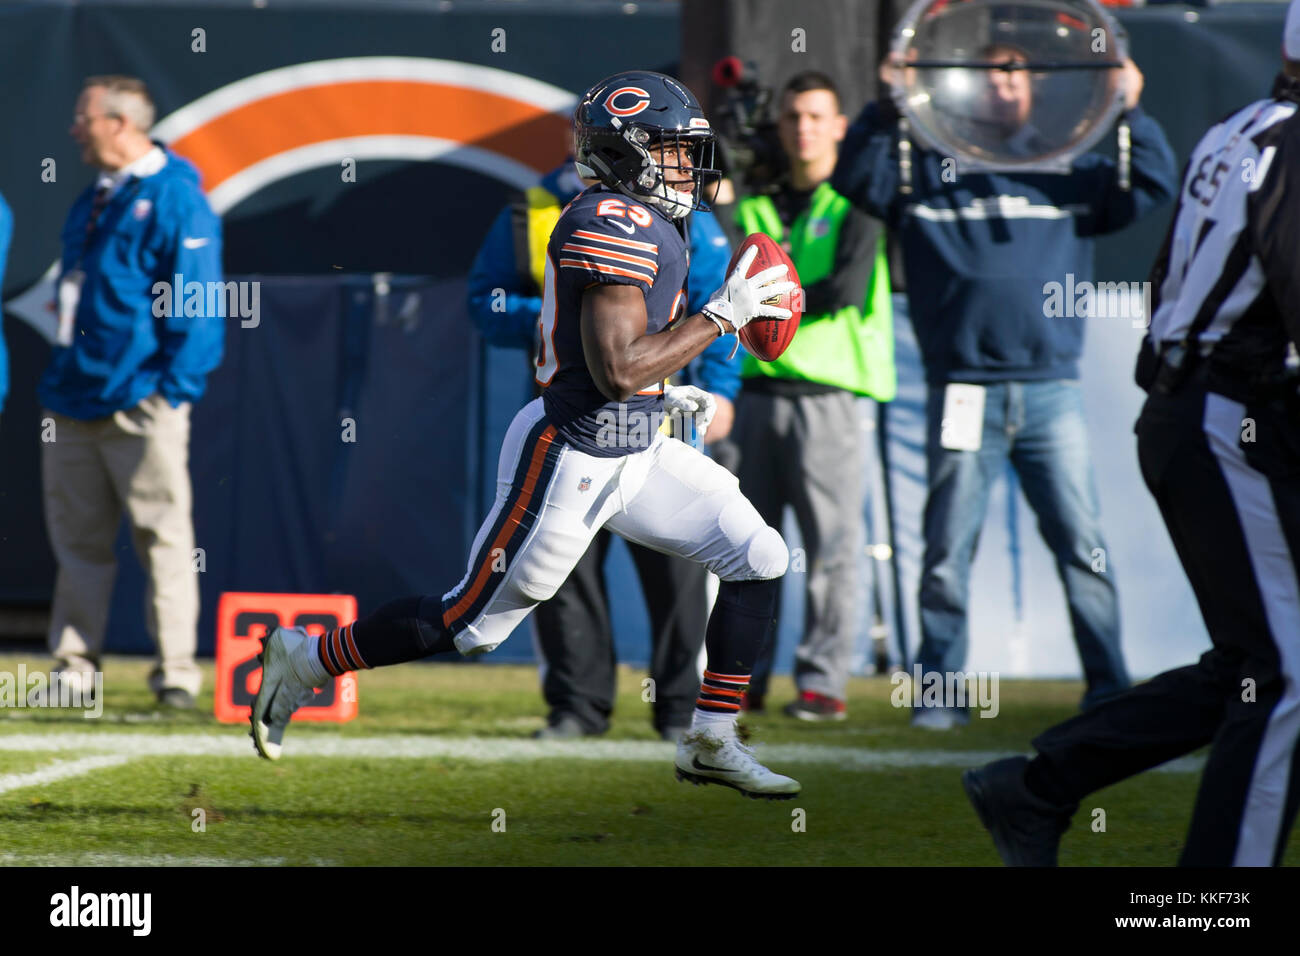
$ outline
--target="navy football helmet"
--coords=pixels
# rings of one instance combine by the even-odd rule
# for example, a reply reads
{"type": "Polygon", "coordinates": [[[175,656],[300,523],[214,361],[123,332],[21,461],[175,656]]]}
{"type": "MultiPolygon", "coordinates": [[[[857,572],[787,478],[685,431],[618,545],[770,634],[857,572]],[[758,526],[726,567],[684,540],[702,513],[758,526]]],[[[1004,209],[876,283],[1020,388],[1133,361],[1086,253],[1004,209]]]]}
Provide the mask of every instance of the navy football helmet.
{"type": "Polygon", "coordinates": [[[582,98],[575,112],[576,164],[580,177],[598,180],[610,188],[655,206],[672,219],[679,219],[695,209],[708,209],[705,193],[721,177],[714,165],[715,134],[694,96],[682,84],[667,75],[646,71],[628,71],[611,76],[592,87],[582,98]]]}

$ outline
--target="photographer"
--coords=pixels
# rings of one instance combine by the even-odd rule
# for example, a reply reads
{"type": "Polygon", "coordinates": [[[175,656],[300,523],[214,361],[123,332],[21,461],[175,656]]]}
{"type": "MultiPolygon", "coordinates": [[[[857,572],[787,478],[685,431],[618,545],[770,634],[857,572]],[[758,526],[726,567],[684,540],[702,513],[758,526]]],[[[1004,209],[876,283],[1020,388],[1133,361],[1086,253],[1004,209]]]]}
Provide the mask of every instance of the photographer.
{"type": "MultiPolygon", "coordinates": [[[[1092,152],[1077,159],[1067,174],[946,171],[944,156],[916,147],[910,195],[901,191],[897,109],[888,96],[867,106],[847,135],[831,184],[864,210],[881,217],[901,240],[910,309],[928,383],[927,420],[928,493],[924,519],[925,550],[920,591],[921,646],[916,660],[926,674],[962,671],[968,640],[967,606],[969,575],[992,484],[1009,459],[1039,520],[1040,531],[1056,558],[1087,683],[1084,708],[1123,691],[1130,684],[1120,648],[1118,603],[1111,574],[1093,571],[1094,556],[1105,548],[1088,454],[1078,364],[1083,344],[1083,318],[1048,317],[1043,298],[1044,284],[1093,274],[1093,237],[1119,230],[1171,199],[1177,184],[1173,153],[1158,123],[1139,108],[1142,74],[1129,60],[1124,65],[1125,106],[1132,133],[1132,189],[1122,187],[1114,162],[1092,152]]],[[[1032,148],[1032,74],[1008,67],[987,72],[983,104],[989,124],[1003,141],[1032,148]]],[[[942,731],[969,720],[965,708],[929,707],[913,712],[913,725],[942,731]]],[[[985,57],[1024,61],[1015,46],[985,47],[985,57]]],[[[880,74],[888,86],[905,64],[886,62],[880,74]]]]}
{"type": "MultiPolygon", "coordinates": [[[[780,527],[785,506],[793,506],[804,543],[807,593],[804,632],[796,653],[795,676],[798,698],[785,708],[786,715],[814,722],[845,718],[845,690],[854,643],[859,631],[865,482],[861,395],[888,402],[895,394],[890,288],[881,224],[855,209],[828,184],[847,125],[834,82],[823,73],[808,71],[794,76],[780,95],[777,133],[788,173],[773,183],[762,183],[750,169],[751,194],[737,203],[734,219],[742,234],[762,232],[781,243],[793,260],[804,287],[804,312],[798,335],[775,363],[745,358],[736,427],[741,488],[769,525],[780,527]]],[[[755,667],[745,705],[751,711],[762,711],[776,642],[772,639],[755,667]]]]}

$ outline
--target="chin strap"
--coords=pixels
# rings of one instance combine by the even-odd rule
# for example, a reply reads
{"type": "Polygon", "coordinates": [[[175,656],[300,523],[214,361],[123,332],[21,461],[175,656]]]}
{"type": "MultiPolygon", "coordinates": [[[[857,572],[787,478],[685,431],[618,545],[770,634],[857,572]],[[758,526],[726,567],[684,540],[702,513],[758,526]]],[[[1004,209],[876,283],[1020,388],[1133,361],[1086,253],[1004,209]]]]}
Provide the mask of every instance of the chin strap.
{"type": "Polygon", "coordinates": [[[639,197],[644,201],[652,203],[662,212],[674,221],[682,219],[693,210],[694,206],[692,198],[689,194],[684,194],[668,186],[663,179],[662,170],[658,174],[659,183],[652,194],[639,197]]]}

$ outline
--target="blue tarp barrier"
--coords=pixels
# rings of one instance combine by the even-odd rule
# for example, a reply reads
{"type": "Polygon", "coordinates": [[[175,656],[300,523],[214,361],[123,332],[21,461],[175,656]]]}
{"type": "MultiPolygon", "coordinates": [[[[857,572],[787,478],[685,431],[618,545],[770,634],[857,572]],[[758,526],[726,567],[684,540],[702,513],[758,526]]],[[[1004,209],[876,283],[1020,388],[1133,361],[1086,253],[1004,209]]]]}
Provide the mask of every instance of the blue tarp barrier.
{"type": "MultiPolygon", "coordinates": [[[[197,545],[202,549],[200,649],[211,652],[216,601],[222,591],[355,593],[363,613],[394,597],[451,587],[463,575],[467,541],[478,517],[471,517],[476,380],[478,340],[463,312],[464,282],[392,278],[384,295],[370,277],[330,278],[230,277],[236,281],[261,281],[261,317],[254,329],[229,320],[226,359],[210,380],[208,394],[194,407],[191,451],[197,545]]],[[[149,650],[141,609],[142,577],[124,533],[118,540],[121,569],[115,593],[108,647],[117,650],[149,650]]]]}

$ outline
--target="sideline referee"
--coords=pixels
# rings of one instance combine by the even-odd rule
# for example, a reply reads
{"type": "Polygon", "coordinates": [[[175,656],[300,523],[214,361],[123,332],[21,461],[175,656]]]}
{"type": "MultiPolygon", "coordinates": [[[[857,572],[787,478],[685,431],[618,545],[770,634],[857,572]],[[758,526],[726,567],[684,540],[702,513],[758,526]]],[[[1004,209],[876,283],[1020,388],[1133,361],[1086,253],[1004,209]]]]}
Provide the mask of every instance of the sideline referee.
{"type": "Polygon", "coordinates": [[[1300,552],[1300,402],[1296,347],[1300,337],[1300,0],[1293,0],[1285,22],[1283,67],[1269,98],[1251,104],[1212,128],[1196,146],[1184,177],[1179,207],[1153,273],[1153,320],[1138,363],[1137,382],[1150,393],[1136,427],[1140,465],[1196,595],[1214,646],[1193,665],[1169,671],[1036,737],[1037,757],[1003,759],[962,775],[966,792],[1007,865],[1055,865],[1060,837],[1083,796],[1211,743],[1180,866],[1277,866],[1300,804],[1300,593],[1295,558],[1300,552]]]}

